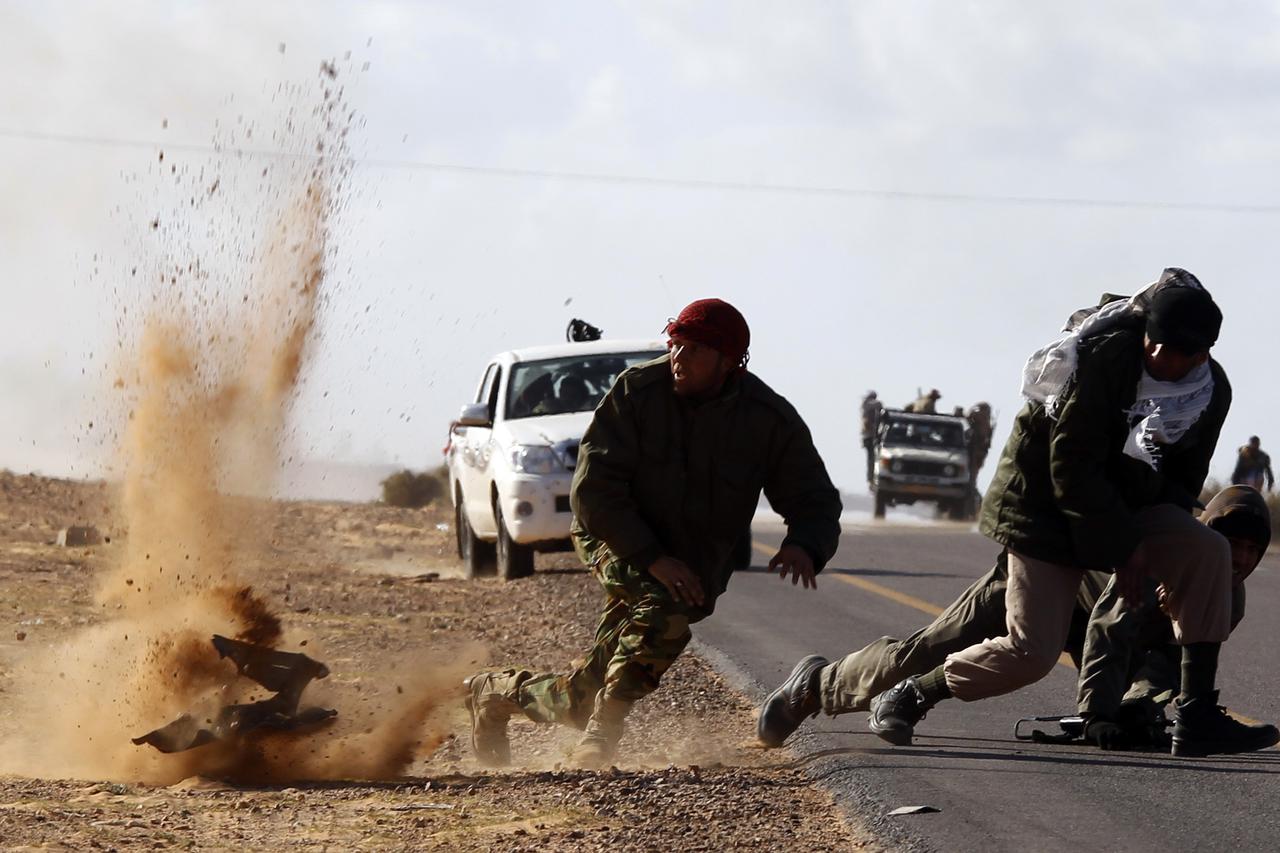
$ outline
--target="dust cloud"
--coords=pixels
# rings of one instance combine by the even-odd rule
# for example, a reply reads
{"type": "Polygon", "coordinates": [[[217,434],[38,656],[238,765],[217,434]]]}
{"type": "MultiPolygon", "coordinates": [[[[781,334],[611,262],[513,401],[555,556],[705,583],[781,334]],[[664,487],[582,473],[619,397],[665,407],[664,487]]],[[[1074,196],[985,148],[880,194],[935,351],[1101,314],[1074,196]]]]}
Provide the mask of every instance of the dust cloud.
{"type": "MultiPolygon", "coordinates": [[[[102,621],[25,662],[18,679],[15,735],[0,745],[0,771],[43,777],[77,777],[168,784],[196,775],[248,782],[392,778],[444,737],[443,711],[462,675],[446,666],[433,669],[386,700],[346,695],[333,679],[312,684],[303,701],[339,708],[338,721],[319,732],[251,734],[168,755],[129,740],[187,713],[204,720],[227,704],[264,699],[264,688],[237,676],[233,662],[220,658],[209,640],[214,633],[295,651],[303,637],[292,635],[251,581],[270,544],[265,502],[285,455],[291,406],[314,348],[349,168],[347,133],[354,119],[332,65],[326,64],[315,84],[280,87],[282,122],[270,137],[292,156],[254,159],[228,152],[203,164],[160,155],[149,174],[154,184],[165,180],[163,211],[139,225],[151,242],[131,274],[144,279],[141,311],[124,309],[117,326],[123,344],[115,386],[122,401],[117,513],[125,532],[118,563],[104,578],[96,596],[102,621]]],[[[226,150],[262,131],[237,122],[218,144],[226,150]]]]}

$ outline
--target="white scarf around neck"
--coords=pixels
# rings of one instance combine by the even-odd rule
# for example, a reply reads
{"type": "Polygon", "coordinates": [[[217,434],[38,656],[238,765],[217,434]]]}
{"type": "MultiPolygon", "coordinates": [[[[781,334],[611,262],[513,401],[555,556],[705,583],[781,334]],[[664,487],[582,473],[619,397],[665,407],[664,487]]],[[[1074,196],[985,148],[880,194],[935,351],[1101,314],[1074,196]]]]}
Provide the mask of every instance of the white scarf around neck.
{"type": "MultiPolygon", "coordinates": [[[[1172,282],[1166,274],[1128,299],[1116,300],[1087,315],[1073,327],[1064,328],[1067,334],[1034,352],[1028,359],[1023,369],[1021,394],[1029,401],[1043,403],[1049,418],[1057,420],[1063,394],[1077,370],[1079,341],[1128,325],[1143,317],[1156,291],[1164,286],[1192,286],[1204,289],[1197,280],[1172,282]]],[[[1211,369],[1206,362],[1177,382],[1161,382],[1150,377],[1144,369],[1138,385],[1136,401],[1126,414],[1137,419],[1125,444],[1124,453],[1158,470],[1163,448],[1180,440],[1207,408],[1212,398],[1214,385],[1211,369]]]]}
{"type": "Polygon", "coordinates": [[[1207,362],[1194,369],[1179,382],[1167,382],[1154,379],[1144,370],[1138,385],[1136,403],[1127,411],[1131,424],[1136,419],[1124,447],[1124,453],[1159,470],[1163,449],[1177,443],[1201,417],[1211,402],[1214,390],[1214,382],[1210,366],[1207,362]]]}

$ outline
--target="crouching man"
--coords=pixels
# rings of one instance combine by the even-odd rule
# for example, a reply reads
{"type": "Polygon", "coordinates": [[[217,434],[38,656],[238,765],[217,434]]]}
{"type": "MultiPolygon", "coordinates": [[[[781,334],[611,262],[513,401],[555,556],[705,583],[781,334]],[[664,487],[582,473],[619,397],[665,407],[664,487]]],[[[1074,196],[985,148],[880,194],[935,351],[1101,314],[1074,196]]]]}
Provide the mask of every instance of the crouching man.
{"type": "Polygon", "coordinates": [[[740,312],[719,299],[692,302],[667,327],[669,355],[624,372],[600,404],[580,446],[571,495],[574,518],[572,533],[577,553],[603,587],[605,598],[593,645],[568,673],[536,673],[522,668],[480,673],[466,680],[475,753],[484,764],[508,763],[507,721],[518,712],[537,722],[567,724],[585,731],[569,760],[580,767],[603,767],[613,758],[632,704],[652,692],[691,638],[690,625],[710,614],[734,567],[734,554],[752,520],[762,490],[786,522],[787,534],[768,567],[809,588],[838,546],[841,503],[803,421],[790,404],[747,370],[749,329],[740,312]]]}
{"type": "MultiPolygon", "coordinates": [[[[1064,650],[1080,670],[1077,710],[1086,719],[1085,738],[1105,750],[1151,746],[1164,731],[1163,707],[1179,689],[1181,651],[1174,642],[1171,619],[1160,607],[1158,585],[1149,581],[1140,607],[1127,607],[1109,573],[1088,571],[1078,589],[1064,650]]],[[[910,675],[943,665],[948,655],[1000,634],[1006,627],[1007,554],[1001,554],[992,570],[976,581],[930,624],[903,640],[886,636],[829,664],[816,655],[801,660],[794,670],[803,677],[790,679],[770,695],[760,709],[758,735],[766,746],[779,746],[809,717],[821,712],[831,716],[868,710],[873,697],[910,675]],[[807,682],[802,675],[816,671],[817,677],[807,682]]],[[[1230,486],[1212,499],[1199,520],[1226,538],[1231,548],[1232,584],[1231,629],[1243,619],[1245,608],[1245,580],[1259,563],[1271,540],[1270,514],[1262,495],[1248,486],[1230,486]]]]}
{"type": "MultiPolygon", "coordinates": [[[[1168,614],[1167,590],[1151,583],[1139,607],[1128,607],[1113,584],[1107,587],[1093,607],[1085,638],[1079,682],[1078,711],[1086,721],[1085,738],[1106,750],[1148,746],[1164,729],[1163,707],[1179,692],[1181,655],[1168,614]]],[[[1232,632],[1245,617],[1246,595],[1245,582],[1263,558],[1271,540],[1271,516],[1264,497],[1252,487],[1235,485],[1218,492],[1200,516],[1200,521],[1227,539],[1231,550],[1231,628],[1232,632]]]]}

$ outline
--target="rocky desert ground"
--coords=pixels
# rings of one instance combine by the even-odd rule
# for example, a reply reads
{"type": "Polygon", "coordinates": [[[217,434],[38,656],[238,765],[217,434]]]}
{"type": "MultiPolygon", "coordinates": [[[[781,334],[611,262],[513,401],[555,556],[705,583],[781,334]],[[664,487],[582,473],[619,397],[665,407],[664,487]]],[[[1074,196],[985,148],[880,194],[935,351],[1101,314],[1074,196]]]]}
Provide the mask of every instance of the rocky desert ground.
{"type": "MultiPolygon", "coordinates": [[[[393,778],[363,779],[357,762],[349,779],[331,768],[326,779],[252,784],[199,773],[165,785],[131,778],[128,766],[90,778],[65,778],[59,767],[24,766],[0,777],[0,845],[7,849],[385,850],[876,850],[877,842],[850,827],[826,793],[812,784],[787,752],[766,752],[753,745],[753,706],[693,653],[673,668],[660,691],[636,709],[618,767],[597,774],[560,766],[573,734],[513,721],[514,767],[500,772],[483,770],[470,757],[467,720],[455,679],[439,680],[439,709],[411,762],[393,778]]],[[[331,667],[330,678],[311,686],[346,718],[361,714],[360,700],[394,694],[403,682],[491,663],[519,663],[541,668],[561,668],[587,645],[598,604],[598,590],[569,554],[543,556],[535,577],[514,583],[460,579],[446,505],[411,511],[372,504],[261,501],[252,507],[270,542],[240,571],[284,625],[282,648],[307,651],[331,667]]],[[[28,712],[42,687],[22,676],[26,663],[110,619],[100,588],[128,545],[113,486],[2,473],[0,477],[0,602],[5,620],[0,637],[0,735],[8,750],[64,735],[28,712]],[[93,524],[108,540],[96,546],[58,546],[59,530],[74,524],[93,524]]],[[[113,711],[88,680],[66,693],[105,716],[113,711]]]]}

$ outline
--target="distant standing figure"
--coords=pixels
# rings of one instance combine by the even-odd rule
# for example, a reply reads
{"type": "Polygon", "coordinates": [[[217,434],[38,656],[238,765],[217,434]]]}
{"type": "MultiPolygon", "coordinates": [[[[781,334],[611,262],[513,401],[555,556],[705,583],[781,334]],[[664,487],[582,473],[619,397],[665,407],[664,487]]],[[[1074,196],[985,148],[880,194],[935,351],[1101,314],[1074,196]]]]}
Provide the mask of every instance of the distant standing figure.
{"type": "Polygon", "coordinates": [[[939,391],[935,388],[927,394],[920,397],[911,403],[904,407],[905,411],[914,413],[931,414],[936,414],[936,402],[942,396],[939,391]]]}
{"type": "Polygon", "coordinates": [[[985,462],[991,446],[993,435],[993,425],[990,405],[985,402],[979,402],[969,410],[967,417],[970,433],[969,443],[970,465],[970,476],[975,482],[978,473],[985,462]]]}
{"type": "Polygon", "coordinates": [[[1269,455],[1260,449],[1260,438],[1252,435],[1246,445],[1239,449],[1237,462],[1231,479],[1232,485],[1248,485],[1262,492],[1265,477],[1267,492],[1272,491],[1274,484],[1274,476],[1271,468],[1269,455]]]}
{"type": "Polygon", "coordinates": [[[878,400],[877,391],[871,390],[864,396],[861,406],[861,428],[862,444],[866,452],[866,478],[869,485],[874,480],[875,455],[875,443],[879,420],[883,409],[883,404],[878,400]]]}

